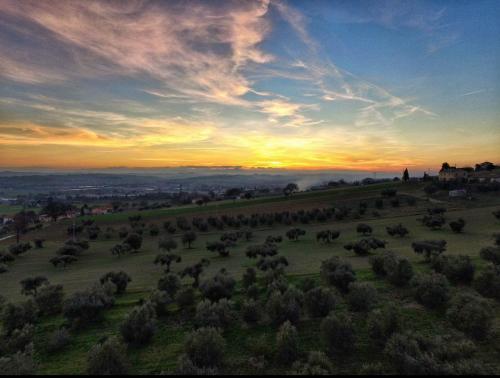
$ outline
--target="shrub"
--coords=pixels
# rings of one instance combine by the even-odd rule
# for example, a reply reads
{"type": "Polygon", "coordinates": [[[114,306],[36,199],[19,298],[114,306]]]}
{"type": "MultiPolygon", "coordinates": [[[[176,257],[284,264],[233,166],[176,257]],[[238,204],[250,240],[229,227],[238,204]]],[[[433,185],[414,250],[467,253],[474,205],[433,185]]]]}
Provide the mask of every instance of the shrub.
{"type": "Polygon", "coordinates": [[[285,363],[291,363],[297,360],[299,356],[300,352],[298,334],[296,328],[288,321],[287,321],[281,325],[276,336],[276,341],[277,357],[280,362],[285,363]]]}
{"type": "Polygon", "coordinates": [[[114,303],[113,291],[115,290],[113,285],[103,285],[97,284],[92,287],[84,291],[75,293],[63,302],[63,314],[72,324],[76,328],[87,325],[89,323],[99,320],[104,310],[111,307],[114,303]]]}
{"type": "Polygon", "coordinates": [[[320,287],[316,287],[306,292],[305,297],[305,301],[306,307],[309,313],[313,317],[323,317],[327,315],[332,311],[335,306],[337,301],[335,293],[332,289],[328,288],[320,287]]]}
{"type": "Polygon", "coordinates": [[[352,242],[345,245],[344,248],[349,251],[353,251],[359,256],[365,256],[369,254],[374,250],[379,248],[383,248],[386,246],[386,242],[372,237],[368,238],[364,238],[357,242],[352,242]]]}
{"type": "Polygon", "coordinates": [[[8,303],[5,307],[1,317],[3,328],[3,333],[8,336],[10,336],[14,330],[24,328],[24,326],[35,323],[37,318],[37,311],[35,303],[31,300],[18,304],[8,303]]]}
{"type": "Polygon", "coordinates": [[[187,231],[189,232],[184,233],[182,237],[182,241],[183,245],[190,249],[192,247],[192,243],[197,239],[197,237],[196,233],[192,231],[187,231]]]}
{"type": "Polygon", "coordinates": [[[124,340],[128,343],[139,345],[144,345],[148,343],[154,335],[156,331],[156,312],[154,308],[151,304],[148,303],[134,308],[126,317],[120,327],[121,334],[124,340]]]}
{"type": "Polygon", "coordinates": [[[37,290],[43,285],[48,284],[48,281],[46,277],[42,276],[37,276],[35,277],[23,279],[20,283],[22,288],[21,291],[22,294],[28,296],[33,296],[37,294],[37,290]]]}
{"type": "Polygon", "coordinates": [[[415,298],[418,302],[429,308],[435,308],[440,307],[446,304],[450,297],[450,286],[448,280],[444,275],[437,273],[432,273],[430,274],[423,274],[415,276],[411,281],[411,286],[412,286],[415,298]]]}
{"type": "Polygon", "coordinates": [[[221,299],[220,301],[213,303],[209,300],[205,299],[199,303],[196,308],[196,314],[194,320],[197,327],[203,327],[226,328],[232,323],[236,316],[231,307],[231,303],[226,299],[221,299]]]}
{"type": "Polygon", "coordinates": [[[289,374],[294,375],[331,375],[333,372],[333,366],[330,361],[328,357],[323,352],[317,351],[310,351],[305,362],[296,362],[293,366],[293,371],[289,374]]]}
{"type": "Polygon", "coordinates": [[[167,307],[169,304],[173,302],[172,296],[170,296],[167,292],[159,290],[153,290],[150,295],[149,299],[148,299],[150,303],[154,308],[156,312],[157,315],[159,316],[167,314],[167,307]]]}
{"type": "Polygon", "coordinates": [[[382,255],[373,255],[369,257],[369,263],[371,267],[373,272],[378,276],[385,276],[386,272],[384,268],[384,256],[382,255]]]}
{"type": "Polygon", "coordinates": [[[60,351],[66,347],[71,341],[71,336],[66,328],[60,328],[50,334],[47,343],[47,351],[50,353],[54,353],[60,351]]]}
{"type": "Polygon", "coordinates": [[[465,255],[451,255],[445,257],[443,269],[443,273],[451,282],[456,283],[463,283],[470,284],[473,280],[475,271],[475,267],[472,263],[470,257],[465,255]]]}
{"type": "Polygon", "coordinates": [[[169,273],[161,277],[159,281],[157,286],[158,290],[166,292],[169,296],[173,298],[177,293],[181,287],[181,281],[178,275],[169,273]]]}
{"type": "Polygon", "coordinates": [[[62,311],[64,295],[63,286],[61,285],[46,285],[40,289],[34,299],[37,306],[41,313],[45,315],[53,315],[58,314],[62,311]]]}
{"type": "Polygon", "coordinates": [[[175,254],[169,253],[165,253],[167,254],[161,254],[157,255],[154,261],[154,264],[158,265],[159,264],[164,267],[164,269],[165,273],[169,273],[170,271],[171,264],[175,262],[175,263],[179,263],[183,260],[182,259],[181,257],[175,254]]]}
{"type": "Polygon", "coordinates": [[[384,261],[384,269],[387,274],[387,279],[393,284],[397,286],[406,286],[413,276],[413,268],[411,264],[406,258],[390,257],[386,254],[386,258],[384,261]]]}
{"type": "Polygon", "coordinates": [[[370,314],[367,321],[368,334],[372,341],[379,345],[383,346],[394,333],[401,331],[402,327],[402,321],[401,314],[397,306],[393,304],[389,304],[382,308],[373,310],[370,314]]]}
{"type": "Polygon", "coordinates": [[[105,284],[106,282],[110,282],[115,285],[116,289],[115,293],[119,295],[125,292],[129,282],[133,281],[128,274],[122,271],[117,272],[109,272],[102,276],[100,279],[101,284],[105,284]]]}
{"type": "Polygon", "coordinates": [[[20,243],[9,246],[9,251],[12,255],[17,256],[22,254],[26,252],[32,248],[31,244],[29,242],[27,243],[20,243]]]}
{"type": "Polygon", "coordinates": [[[252,299],[248,299],[243,302],[241,308],[241,318],[248,324],[255,324],[259,322],[262,316],[262,309],[258,302],[252,299]]]}
{"type": "Polygon", "coordinates": [[[248,298],[256,300],[258,299],[260,292],[259,287],[255,284],[253,284],[246,289],[245,293],[248,298]]]}
{"type": "Polygon", "coordinates": [[[194,288],[189,287],[187,288],[183,288],[176,293],[175,299],[180,308],[184,310],[188,310],[194,305],[195,301],[195,293],[193,289],[194,288]]]}
{"type": "Polygon", "coordinates": [[[349,263],[342,261],[339,257],[334,257],[321,262],[321,276],[324,282],[329,285],[337,287],[340,291],[347,292],[350,283],[356,281],[356,276],[354,271],[349,263]]]}
{"type": "Polygon", "coordinates": [[[5,354],[12,354],[20,351],[21,352],[25,351],[26,348],[33,343],[35,329],[32,324],[26,324],[21,328],[13,330],[10,335],[2,337],[0,345],[0,355],[5,354]]]}
{"type": "Polygon", "coordinates": [[[256,269],[249,267],[251,268],[247,268],[242,278],[242,284],[245,289],[256,283],[257,279],[257,274],[255,270],[256,269]]]}
{"type": "Polygon", "coordinates": [[[60,255],[62,256],[57,256],[49,260],[49,261],[54,267],[58,267],[60,266],[64,268],[68,265],[69,265],[79,260],[78,259],[78,258],[74,256],[70,255],[60,255]]]}
{"type": "Polygon", "coordinates": [[[131,233],[125,238],[124,243],[130,247],[130,249],[136,252],[141,248],[143,240],[141,236],[137,233],[131,233]]]}
{"type": "Polygon", "coordinates": [[[281,325],[284,321],[289,321],[294,324],[298,322],[300,318],[301,310],[301,306],[298,298],[291,295],[287,295],[278,291],[273,291],[270,296],[267,302],[266,307],[266,311],[271,321],[275,325],[281,325]]]}
{"type": "Polygon", "coordinates": [[[476,364],[470,359],[476,350],[474,344],[469,341],[460,339],[450,336],[445,336],[427,337],[419,333],[411,332],[404,333],[396,333],[388,341],[384,350],[384,354],[392,361],[396,369],[399,374],[414,375],[433,375],[478,374],[484,373],[484,369],[476,364]]]}
{"type": "Polygon", "coordinates": [[[430,262],[432,259],[441,254],[446,250],[446,246],[447,242],[444,240],[426,240],[422,241],[412,242],[412,247],[415,253],[420,254],[424,254],[426,262],[430,262]]]}
{"type": "Polygon", "coordinates": [[[394,226],[390,226],[386,227],[386,229],[387,233],[391,236],[395,236],[404,237],[409,234],[409,230],[400,223],[400,224],[394,226]]]}
{"type": "Polygon", "coordinates": [[[364,236],[371,235],[372,231],[372,227],[366,224],[360,223],[362,224],[358,224],[356,229],[358,233],[360,233],[364,236]]]}
{"type": "Polygon", "coordinates": [[[464,227],[465,227],[465,221],[461,218],[455,221],[452,221],[449,223],[450,227],[454,233],[460,233],[462,232],[464,227]]]}
{"type": "Polygon", "coordinates": [[[187,356],[197,368],[216,368],[222,366],[225,352],[225,340],[215,328],[200,328],[200,329],[193,331],[187,338],[185,345],[185,352],[187,356]]]}
{"type": "Polygon", "coordinates": [[[174,373],[176,375],[182,375],[195,376],[199,375],[201,376],[205,375],[209,376],[213,375],[214,376],[219,374],[218,369],[213,367],[207,368],[202,368],[195,366],[193,362],[184,354],[179,357],[177,366],[174,373]]]}
{"type": "Polygon", "coordinates": [[[118,338],[112,337],[92,347],[87,358],[87,373],[90,375],[126,375],[129,368],[129,364],[126,358],[127,355],[125,346],[116,339],[118,338]]]}
{"type": "Polygon", "coordinates": [[[36,372],[36,365],[33,356],[33,348],[31,344],[24,352],[18,352],[10,356],[0,358],[0,372],[4,375],[34,375],[36,372]]]}
{"type": "Polygon", "coordinates": [[[348,353],[354,349],[355,341],[355,331],[350,317],[344,313],[337,314],[331,314],[327,317],[323,319],[320,326],[322,339],[329,352],[333,354],[337,352],[348,353]]]}
{"type": "Polygon", "coordinates": [[[203,281],[200,285],[200,290],[205,298],[209,299],[212,301],[217,301],[223,298],[231,298],[236,284],[236,281],[229,275],[225,269],[222,269],[221,271],[211,278],[203,281]]]}
{"type": "Polygon", "coordinates": [[[317,281],[310,277],[307,277],[299,281],[298,287],[304,292],[307,292],[317,287],[317,281]]]}
{"type": "Polygon", "coordinates": [[[465,293],[457,295],[453,298],[447,311],[447,318],[457,329],[476,339],[481,340],[488,336],[493,322],[494,314],[488,301],[477,296],[465,293]]]}
{"type": "Polygon", "coordinates": [[[476,278],[474,283],[474,287],[479,293],[485,297],[489,298],[493,298],[500,301],[500,268],[498,265],[490,264],[486,266],[476,278]]]}
{"type": "Polygon", "coordinates": [[[486,247],[481,249],[480,254],[481,258],[492,263],[496,265],[500,265],[500,247],[486,247]]]}
{"type": "Polygon", "coordinates": [[[371,283],[367,282],[354,282],[349,285],[349,293],[347,297],[347,300],[350,306],[353,311],[368,311],[376,305],[378,301],[378,293],[375,287],[371,283]]]}

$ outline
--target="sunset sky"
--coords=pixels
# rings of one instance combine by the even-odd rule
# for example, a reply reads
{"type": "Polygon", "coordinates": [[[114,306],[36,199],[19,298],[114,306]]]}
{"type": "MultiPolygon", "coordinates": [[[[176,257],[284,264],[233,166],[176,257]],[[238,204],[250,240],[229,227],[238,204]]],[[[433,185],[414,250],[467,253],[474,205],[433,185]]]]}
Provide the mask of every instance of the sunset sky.
{"type": "Polygon", "coordinates": [[[486,160],[500,162],[500,0],[448,1],[317,1],[134,1],[0,0],[0,167],[100,168],[109,167],[225,166],[378,170],[423,169],[439,166],[444,160],[452,164],[470,164],[486,160]]]}

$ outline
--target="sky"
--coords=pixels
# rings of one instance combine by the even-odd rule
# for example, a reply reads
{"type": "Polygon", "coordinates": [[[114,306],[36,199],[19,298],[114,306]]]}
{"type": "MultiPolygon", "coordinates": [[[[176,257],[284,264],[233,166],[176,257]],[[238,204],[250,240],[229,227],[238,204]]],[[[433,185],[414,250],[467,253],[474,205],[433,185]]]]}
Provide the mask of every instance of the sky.
{"type": "Polygon", "coordinates": [[[300,169],[330,169],[398,171],[405,167],[421,170],[434,169],[446,160],[449,164],[468,165],[484,161],[500,161],[500,0],[403,1],[377,0],[146,1],[0,0],[0,167],[102,168],[126,167],[231,166],[300,169]]]}

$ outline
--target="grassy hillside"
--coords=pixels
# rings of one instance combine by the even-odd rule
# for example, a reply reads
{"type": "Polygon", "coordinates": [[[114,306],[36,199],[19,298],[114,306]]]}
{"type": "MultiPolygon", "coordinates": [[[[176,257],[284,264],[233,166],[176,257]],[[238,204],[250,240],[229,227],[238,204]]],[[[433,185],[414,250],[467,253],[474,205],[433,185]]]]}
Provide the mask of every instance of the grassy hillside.
{"type": "MultiPolygon", "coordinates": [[[[387,241],[387,249],[410,260],[416,272],[430,272],[429,265],[423,263],[422,256],[416,255],[411,247],[411,242],[426,239],[443,239],[448,241],[446,255],[469,255],[478,273],[486,264],[479,256],[480,249],[493,243],[492,234],[499,231],[500,224],[491,214],[497,207],[482,202],[480,207],[458,202],[450,203],[443,198],[438,204],[447,208],[446,218],[449,222],[462,217],[466,222],[464,233],[454,234],[447,224],[442,230],[431,231],[418,221],[428,207],[437,205],[426,200],[420,185],[410,186],[390,183],[376,186],[334,189],[322,192],[299,193],[290,198],[267,198],[210,204],[202,207],[195,206],[140,212],[147,223],[160,223],[179,215],[194,217],[211,215],[268,212],[307,209],[318,207],[347,206],[356,207],[361,200],[368,202],[368,211],[359,219],[334,220],[289,226],[279,225],[267,228],[259,227],[253,230],[253,238],[249,241],[240,240],[225,258],[206,250],[206,242],[219,240],[222,231],[199,232],[192,248],[183,248],[179,232],[173,236],[178,242],[179,247],[176,251],[182,258],[182,263],[172,265],[175,273],[205,257],[211,261],[202,277],[210,277],[223,267],[239,281],[246,268],[255,266],[256,261],[245,257],[247,246],[263,243],[267,236],[284,235],[292,227],[300,227],[307,232],[298,242],[285,239],[279,245],[279,254],[286,257],[289,263],[286,271],[288,282],[298,285],[306,276],[320,283],[319,273],[321,262],[333,256],[340,256],[354,266],[358,280],[374,283],[380,297],[378,308],[388,303],[396,303],[401,310],[406,328],[419,330],[427,335],[447,334],[453,330],[446,319],[445,309],[429,310],[416,302],[409,287],[397,288],[372,272],[367,257],[359,257],[343,248],[346,243],[360,239],[355,227],[362,222],[373,226],[373,236],[387,241]],[[397,187],[402,198],[401,207],[392,207],[388,203],[374,216],[374,199],[380,197],[380,190],[388,187],[397,187]],[[330,245],[316,242],[316,232],[326,229],[340,230],[341,236],[330,245]],[[411,231],[408,236],[401,238],[388,236],[385,227],[401,223],[411,231]],[[404,201],[408,197],[416,198],[416,204],[410,205],[404,201]]],[[[164,235],[163,229],[159,236],[150,236],[145,232],[143,245],[138,253],[128,254],[120,258],[111,255],[110,248],[121,241],[115,236],[108,240],[100,237],[90,245],[77,262],[63,269],[56,269],[48,262],[66,238],[66,221],[27,235],[27,240],[41,236],[47,239],[44,249],[32,249],[9,265],[9,272],[0,275],[1,295],[14,302],[22,301],[19,280],[42,274],[54,284],[63,284],[66,296],[89,287],[108,271],[123,270],[133,278],[126,293],[117,297],[115,305],[105,312],[104,319],[82,330],[72,332],[71,343],[60,352],[49,353],[46,347],[48,336],[66,322],[62,316],[44,317],[37,324],[35,341],[36,357],[41,374],[85,374],[88,350],[105,336],[118,335],[120,323],[142,298],[146,300],[162,275],[162,269],[152,263],[158,252],[158,239],[164,235]]],[[[186,337],[193,327],[192,315],[187,315],[174,303],[169,306],[169,314],[158,319],[158,332],[146,347],[129,347],[127,353],[133,373],[157,373],[174,371],[186,337]]],[[[267,347],[264,373],[282,373],[290,370],[291,366],[281,364],[272,357],[275,352],[276,329],[264,323],[250,327],[239,321],[223,332],[227,344],[224,372],[252,374],[258,372],[248,360],[264,352],[256,350],[258,346],[267,347]]],[[[366,313],[352,312],[352,316],[356,331],[356,354],[331,356],[335,373],[356,373],[362,364],[381,362],[392,372],[390,363],[381,348],[374,346],[368,337],[366,313]]],[[[492,302],[496,316],[493,325],[493,332],[489,339],[477,343],[477,356],[484,366],[500,372],[497,336],[500,329],[500,305],[492,302]]],[[[323,350],[318,320],[303,314],[298,328],[301,351],[323,350]]],[[[104,227],[111,226],[116,228],[127,223],[131,212],[95,217],[97,223],[104,227]]],[[[232,300],[237,311],[245,294],[239,282],[232,300]]],[[[469,285],[453,285],[452,293],[474,292],[469,285]]],[[[335,311],[348,311],[345,296],[338,304],[335,311]]],[[[265,300],[266,285],[260,272],[261,299],[265,300]]],[[[6,246],[12,241],[3,241],[0,246],[6,246]]],[[[189,285],[191,281],[185,278],[184,284],[189,285]]]]}

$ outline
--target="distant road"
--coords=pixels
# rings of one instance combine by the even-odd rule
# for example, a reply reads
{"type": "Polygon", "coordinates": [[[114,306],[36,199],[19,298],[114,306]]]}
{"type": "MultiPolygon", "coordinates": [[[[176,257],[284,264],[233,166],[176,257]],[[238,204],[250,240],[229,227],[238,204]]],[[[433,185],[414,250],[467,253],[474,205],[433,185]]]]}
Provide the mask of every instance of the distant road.
{"type": "Polygon", "coordinates": [[[0,241],[2,241],[10,238],[16,236],[14,235],[7,235],[9,236],[2,237],[1,236],[0,241]]]}

